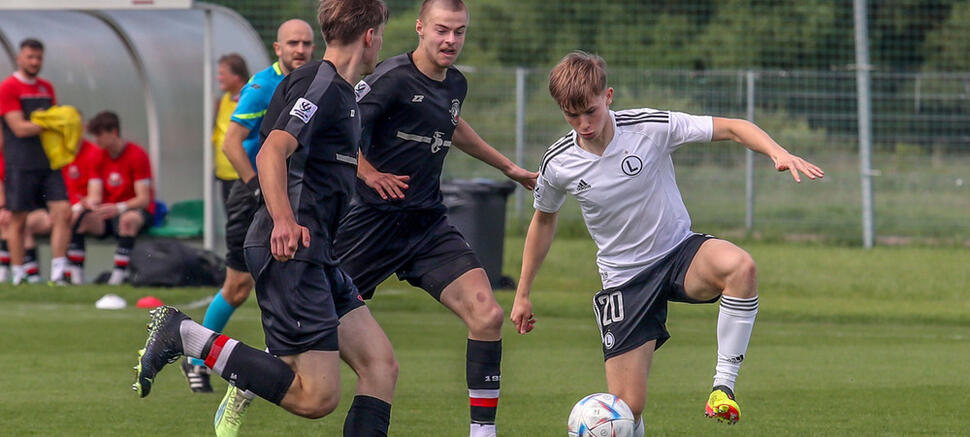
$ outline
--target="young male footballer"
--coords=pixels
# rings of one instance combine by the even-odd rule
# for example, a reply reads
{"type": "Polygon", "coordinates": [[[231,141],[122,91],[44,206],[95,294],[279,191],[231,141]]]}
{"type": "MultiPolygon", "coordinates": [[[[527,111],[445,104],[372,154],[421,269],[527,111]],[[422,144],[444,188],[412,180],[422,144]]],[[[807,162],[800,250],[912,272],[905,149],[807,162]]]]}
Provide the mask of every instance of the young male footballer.
{"type": "Polygon", "coordinates": [[[536,210],[527,233],[520,279],[510,317],[521,335],[530,332],[536,323],[530,298],[532,283],[553,239],[559,211],[568,193],[577,199],[590,234],[598,248],[597,261],[603,287],[593,298],[595,316],[601,332],[608,390],[626,402],[638,420],[638,435],[643,436],[642,414],[646,400],[647,380],[654,352],[670,337],[666,329],[667,302],[711,303],[721,299],[717,327],[717,356],[713,386],[705,410],[708,417],[735,424],[741,416],[734,394],[735,381],[746,352],[758,307],[756,268],[752,256],[732,243],[692,231],[690,219],[676,184],[671,154],[686,143],[732,140],[771,158],[777,171],[788,171],[798,183],[802,174],[813,180],[824,176],[823,170],[782,148],[758,127],[748,121],[649,109],[610,110],[614,89],[607,86],[606,62],[597,55],[574,51],[561,60],[550,73],[549,90],[573,130],[550,146],[540,164],[534,204],[536,210]]]}

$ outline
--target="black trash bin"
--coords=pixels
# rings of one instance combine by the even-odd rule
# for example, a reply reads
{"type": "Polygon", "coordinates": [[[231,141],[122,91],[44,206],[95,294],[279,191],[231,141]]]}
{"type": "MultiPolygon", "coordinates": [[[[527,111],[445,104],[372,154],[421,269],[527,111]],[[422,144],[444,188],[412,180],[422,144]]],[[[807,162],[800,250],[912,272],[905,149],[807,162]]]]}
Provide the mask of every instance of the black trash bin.
{"type": "Polygon", "coordinates": [[[448,210],[447,214],[450,223],[457,227],[477,254],[483,265],[493,289],[514,288],[514,281],[509,277],[502,274],[507,196],[517,188],[513,181],[496,181],[488,179],[479,179],[445,181],[441,187],[444,203],[448,210]]]}

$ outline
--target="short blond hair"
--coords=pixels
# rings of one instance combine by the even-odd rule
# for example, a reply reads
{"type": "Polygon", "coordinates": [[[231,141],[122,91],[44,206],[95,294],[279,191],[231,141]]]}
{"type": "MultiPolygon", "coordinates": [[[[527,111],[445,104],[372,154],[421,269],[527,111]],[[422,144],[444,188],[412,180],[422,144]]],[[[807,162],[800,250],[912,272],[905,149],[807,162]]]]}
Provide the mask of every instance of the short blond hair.
{"type": "Polygon", "coordinates": [[[549,90],[550,94],[563,110],[585,110],[591,99],[600,95],[607,90],[607,80],[606,63],[604,59],[597,55],[581,51],[573,51],[564,57],[552,70],[549,77],[549,90]]]}

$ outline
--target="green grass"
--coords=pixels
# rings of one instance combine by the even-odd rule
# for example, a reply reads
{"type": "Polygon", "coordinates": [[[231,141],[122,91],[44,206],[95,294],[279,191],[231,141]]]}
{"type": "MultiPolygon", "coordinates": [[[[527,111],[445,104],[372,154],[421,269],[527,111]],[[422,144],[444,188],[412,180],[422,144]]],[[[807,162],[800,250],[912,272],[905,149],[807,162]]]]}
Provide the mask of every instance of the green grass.
{"type": "MultiPolygon", "coordinates": [[[[758,243],[744,246],[758,260],[762,298],[759,318],[737,388],[744,415],[739,426],[725,427],[700,417],[714,366],[716,306],[672,305],[668,325],[673,337],[655,356],[646,411],[647,435],[802,436],[808,435],[857,436],[965,435],[970,385],[970,307],[966,248],[879,248],[869,251],[852,248],[758,243]]],[[[62,288],[2,286],[0,296],[0,435],[23,436],[40,435],[161,436],[210,434],[212,416],[226,384],[214,377],[215,395],[192,395],[175,365],[161,373],[151,396],[141,400],[130,389],[135,352],[144,340],[145,310],[98,311],[92,302],[105,293],[114,291],[132,302],[138,297],[151,293],[172,304],[184,304],[211,294],[209,289],[156,290],[97,287],[62,288]]],[[[539,325],[527,336],[516,335],[506,326],[499,426],[505,436],[562,436],[569,407],[584,394],[605,390],[601,352],[590,308],[591,295],[599,286],[588,240],[557,240],[537,282],[534,300],[539,325]]],[[[467,433],[467,398],[464,380],[464,328],[460,321],[419,291],[391,279],[369,305],[394,344],[402,370],[393,411],[391,436],[460,436],[467,433]]],[[[252,406],[242,432],[248,436],[338,435],[352,394],[353,373],[344,367],[342,404],[334,415],[315,422],[295,417],[262,400],[252,406]]],[[[226,332],[259,348],[262,338],[257,306],[251,299],[233,318],[226,332]]],[[[511,238],[506,245],[505,273],[516,275],[523,241],[511,238]]],[[[498,299],[508,311],[512,293],[499,290],[498,299]]],[[[200,319],[204,309],[190,309],[187,314],[200,319]]]]}

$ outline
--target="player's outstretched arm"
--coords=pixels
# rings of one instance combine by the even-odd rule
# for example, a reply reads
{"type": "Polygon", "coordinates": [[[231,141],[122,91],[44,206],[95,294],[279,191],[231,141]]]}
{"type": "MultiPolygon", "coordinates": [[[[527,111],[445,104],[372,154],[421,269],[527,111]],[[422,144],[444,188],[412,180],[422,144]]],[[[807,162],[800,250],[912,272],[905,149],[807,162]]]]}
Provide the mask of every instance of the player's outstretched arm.
{"type": "Polygon", "coordinates": [[[812,180],[824,177],[824,171],[817,166],[789,152],[778,144],[766,133],[756,125],[746,120],[714,117],[712,141],[731,140],[742,144],[754,151],[766,155],[772,159],[777,171],[789,171],[796,182],[801,182],[800,172],[812,180]]]}
{"type": "Polygon", "coordinates": [[[257,166],[260,170],[257,176],[268,211],[274,222],[274,227],[270,238],[271,252],[277,260],[283,262],[293,258],[300,242],[305,247],[309,246],[310,240],[309,229],[296,223],[286,189],[287,179],[286,160],[298,147],[298,140],[285,130],[273,130],[266,138],[257,156],[257,166]]]}
{"type": "Polygon", "coordinates": [[[529,190],[535,189],[537,173],[530,172],[520,167],[485,142],[464,119],[460,118],[452,138],[454,144],[464,152],[500,170],[509,178],[517,182],[529,190]]]}
{"type": "Polygon", "coordinates": [[[367,160],[362,151],[358,151],[358,164],[357,177],[363,181],[367,186],[373,189],[380,195],[383,200],[394,199],[399,200],[404,198],[404,192],[408,187],[409,176],[405,175],[397,175],[389,173],[383,173],[379,171],[367,160]]]}
{"type": "Polygon", "coordinates": [[[558,220],[558,212],[548,213],[537,210],[530,224],[526,238],[523,253],[523,260],[519,282],[516,292],[510,318],[520,334],[526,334],[532,330],[536,322],[532,308],[530,297],[531,288],[536,275],[551,246],[558,220]]]}

